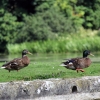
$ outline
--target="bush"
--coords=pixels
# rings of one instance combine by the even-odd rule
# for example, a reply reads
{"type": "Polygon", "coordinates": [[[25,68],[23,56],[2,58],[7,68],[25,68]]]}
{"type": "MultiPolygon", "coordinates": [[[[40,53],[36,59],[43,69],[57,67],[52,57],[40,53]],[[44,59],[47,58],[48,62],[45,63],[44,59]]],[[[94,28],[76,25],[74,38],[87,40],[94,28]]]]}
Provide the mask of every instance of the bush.
{"type": "Polygon", "coordinates": [[[15,39],[15,38],[17,35],[22,25],[22,22],[17,22],[17,20],[16,16],[14,16],[10,13],[6,12],[4,9],[0,9],[0,43],[1,47],[0,45],[0,51],[3,52],[7,49],[6,47],[7,43],[13,43],[15,39]]]}
{"type": "Polygon", "coordinates": [[[19,43],[27,41],[30,42],[28,41],[38,40],[42,40],[55,39],[59,36],[67,32],[68,33],[70,33],[75,32],[75,28],[74,28],[72,20],[70,18],[66,20],[66,18],[59,10],[52,7],[50,9],[43,12],[39,12],[34,15],[28,16],[24,16],[24,24],[22,29],[16,38],[15,42],[18,43],[19,43]]]}

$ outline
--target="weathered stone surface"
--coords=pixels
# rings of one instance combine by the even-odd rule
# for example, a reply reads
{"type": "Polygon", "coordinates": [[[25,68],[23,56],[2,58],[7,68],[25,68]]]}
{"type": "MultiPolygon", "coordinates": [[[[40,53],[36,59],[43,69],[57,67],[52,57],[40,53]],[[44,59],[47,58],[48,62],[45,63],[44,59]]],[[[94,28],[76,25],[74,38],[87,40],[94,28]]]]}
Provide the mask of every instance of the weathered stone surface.
{"type": "Polygon", "coordinates": [[[67,95],[75,93],[89,93],[100,92],[100,76],[87,76],[85,77],[79,78],[63,79],[51,79],[41,80],[27,81],[11,82],[4,83],[0,83],[0,100],[9,100],[26,99],[33,99],[39,97],[49,96],[60,95],[67,95]]]}
{"type": "MultiPolygon", "coordinates": [[[[65,95],[60,95],[50,96],[37,98],[33,99],[35,100],[100,100],[100,92],[95,92],[91,93],[77,93],[65,95]]],[[[33,100],[32,98],[31,100],[33,100]]],[[[22,100],[22,99],[21,98],[21,100],[22,100]]]]}

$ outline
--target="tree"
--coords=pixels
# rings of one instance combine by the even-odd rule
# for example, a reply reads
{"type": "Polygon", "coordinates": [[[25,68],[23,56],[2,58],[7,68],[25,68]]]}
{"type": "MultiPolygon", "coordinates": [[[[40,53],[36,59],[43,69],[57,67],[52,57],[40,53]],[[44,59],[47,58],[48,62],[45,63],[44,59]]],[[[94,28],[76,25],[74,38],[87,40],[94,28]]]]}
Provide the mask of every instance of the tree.
{"type": "Polygon", "coordinates": [[[22,24],[21,22],[20,22],[15,21],[17,20],[16,16],[14,16],[10,13],[6,12],[5,11],[4,9],[0,9],[0,43],[1,47],[0,45],[0,51],[3,52],[4,52],[5,49],[6,51],[6,47],[7,43],[13,43],[15,38],[16,37],[18,33],[20,28],[21,28],[22,24]]]}

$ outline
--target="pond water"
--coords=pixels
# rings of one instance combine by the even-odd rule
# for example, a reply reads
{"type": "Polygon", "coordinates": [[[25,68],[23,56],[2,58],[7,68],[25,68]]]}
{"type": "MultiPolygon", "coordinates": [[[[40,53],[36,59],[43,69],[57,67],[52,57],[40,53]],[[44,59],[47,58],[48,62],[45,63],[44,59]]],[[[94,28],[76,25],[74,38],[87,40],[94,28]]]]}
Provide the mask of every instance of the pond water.
{"type": "MultiPolygon", "coordinates": [[[[62,60],[76,57],[82,57],[82,53],[64,53],[60,54],[38,54],[28,55],[28,57],[29,57],[31,61],[39,61],[40,62],[45,61],[50,62],[48,61],[52,62],[50,61],[56,61],[57,60],[62,61],[62,60]]],[[[11,55],[0,55],[0,62],[5,61],[9,61],[13,59],[14,58],[19,58],[22,56],[18,54],[14,55],[10,54],[11,55]]],[[[94,54],[94,56],[89,56],[94,63],[99,62],[100,62],[100,52],[96,52],[92,54],[94,54]]]]}

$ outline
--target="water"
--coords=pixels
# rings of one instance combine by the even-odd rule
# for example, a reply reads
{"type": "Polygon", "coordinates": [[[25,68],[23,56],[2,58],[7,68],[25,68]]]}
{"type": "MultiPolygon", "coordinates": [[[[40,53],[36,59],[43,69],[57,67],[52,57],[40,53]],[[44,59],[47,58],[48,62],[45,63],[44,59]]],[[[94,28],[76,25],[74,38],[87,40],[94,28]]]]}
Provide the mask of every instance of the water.
{"type": "MultiPolygon", "coordinates": [[[[49,62],[50,60],[50,62],[59,60],[60,61],[65,60],[63,59],[68,59],[78,57],[82,57],[82,53],[64,53],[60,54],[38,54],[28,55],[28,57],[29,57],[31,61],[35,61],[42,62],[44,61],[49,62]]],[[[10,54],[11,55],[0,55],[0,62],[5,61],[9,61],[13,59],[14,58],[21,58],[21,55],[19,54],[14,55],[10,54]]],[[[100,52],[98,53],[99,52],[95,53],[92,53],[96,56],[88,56],[91,58],[92,62],[96,63],[99,62],[100,62],[100,52]]]]}

